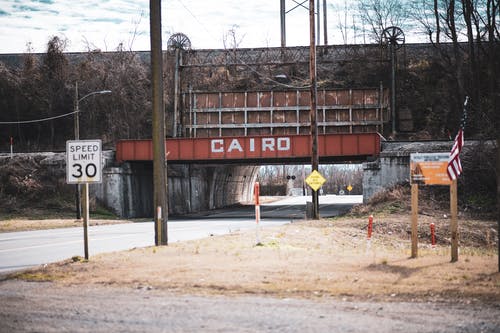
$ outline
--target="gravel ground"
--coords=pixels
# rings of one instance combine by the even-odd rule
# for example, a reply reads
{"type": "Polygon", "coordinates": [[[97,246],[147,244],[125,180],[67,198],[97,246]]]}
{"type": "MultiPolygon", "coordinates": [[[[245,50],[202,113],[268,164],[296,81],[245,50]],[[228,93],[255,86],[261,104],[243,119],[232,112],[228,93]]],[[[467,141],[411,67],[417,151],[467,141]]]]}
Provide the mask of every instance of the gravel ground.
{"type": "Polygon", "coordinates": [[[474,304],[387,302],[360,302],[339,298],[321,298],[314,300],[279,298],[260,296],[199,296],[181,295],[167,291],[144,288],[137,289],[109,286],[63,286],[53,283],[10,280],[0,282],[0,332],[201,332],[369,332],[373,333],[380,332],[500,332],[500,304],[474,304]]]}

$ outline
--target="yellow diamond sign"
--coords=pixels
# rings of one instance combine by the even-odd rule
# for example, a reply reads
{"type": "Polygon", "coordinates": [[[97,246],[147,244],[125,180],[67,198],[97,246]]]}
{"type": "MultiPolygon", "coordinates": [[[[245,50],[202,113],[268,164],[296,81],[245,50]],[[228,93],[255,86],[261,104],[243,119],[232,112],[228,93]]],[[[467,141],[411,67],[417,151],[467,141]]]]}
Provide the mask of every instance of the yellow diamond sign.
{"type": "Polygon", "coordinates": [[[317,170],[313,170],[305,180],[308,185],[315,191],[317,191],[326,181],[326,180],[317,170]]]}
{"type": "Polygon", "coordinates": [[[351,192],[353,188],[350,184],[349,186],[348,184],[347,189],[350,193],[351,192]]]}

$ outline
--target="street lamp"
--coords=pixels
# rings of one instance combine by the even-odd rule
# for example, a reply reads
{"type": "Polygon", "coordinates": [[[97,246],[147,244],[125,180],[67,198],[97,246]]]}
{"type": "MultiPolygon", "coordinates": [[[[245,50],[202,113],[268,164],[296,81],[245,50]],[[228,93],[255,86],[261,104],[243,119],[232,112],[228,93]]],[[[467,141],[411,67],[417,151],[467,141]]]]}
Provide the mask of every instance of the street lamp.
{"type": "MultiPolygon", "coordinates": [[[[91,92],[80,98],[78,96],[78,84],[76,81],[75,84],[74,109],[74,132],[75,140],[79,140],[79,111],[80,113],[79,107],[79,103],[88,97],[99,94],[108,94],[112,92],[111,90],[104,90],[91,92]]],[[[81,198],[80,185],[76,183],[75,191],[76,191],[75,195],[76,209],[76,218],[81,220],[81,198]]]]}

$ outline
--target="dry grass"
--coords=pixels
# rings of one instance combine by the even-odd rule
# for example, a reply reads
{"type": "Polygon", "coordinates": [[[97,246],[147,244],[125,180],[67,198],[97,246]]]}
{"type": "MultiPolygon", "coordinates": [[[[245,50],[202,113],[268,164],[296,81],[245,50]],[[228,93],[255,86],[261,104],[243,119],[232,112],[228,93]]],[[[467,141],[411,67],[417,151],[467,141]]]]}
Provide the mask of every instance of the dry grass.
{"type": "MultiPolygon", "coordinates": [[[[305,221],[263,230],[261,234],[262,246],[256,246],[255,232],[236,233],[194,241],[175,243],[168,246],[143,248],[95,256],[88,261],[77,258],[12,275],[8,277],[33,281],[52,281],[56,283],[73,285],[86,284],[110,285],[127,288],[165,289],[181,293],[238,295],[245,294],[263,294],[281,297],[335,297],[371,300],[407,300],[477,302],[498,302],[500,298],[500,275],[497,264],[496,247],[498,237],[494,221],[476,220],[464,215],[459,216],[460,249],[459,262],[451,263],[448,210],[440,208],[439,200],[423,200],[419,212],[419,258],[410,260],[410,242],[409,193],[405,187],[396,187],[373,198],[369,204],[356,207],[348,216],[320,221],[305,221]],[[374,215],[373,237],[369,243],[366,239],[367,218],[370,214],[374,215]],[[430,247],[430,222],[436,225],[437,248],[430,247]]],[[[82,225],[74,220],[53,220],[40,221],[14,220],[0,222],[0,231],[26,229],[82,225]]],[[[124,221],[92,220],[93,223],[115,223],[124,221]]]]}
{"type": "MultiPolygon", "coordinates": [[[[264,294],[282,297],[332,297],[391,300],[450,300],[468,302],[497,302],[500,297],[500,279],[494,247],[461,247],[459,262],[450,264],[450,251],[447,245],[441,244],[435,249],[431,249],[426,240],[421,239],[418,259],[409,259],[410,241],[396,233],[383,233],[376,228],[370,244],[366,240],[366,232],[362,227],[364,220],[348,218],[310,222],[300,222],[263,230],[261,234],[262,246],[255,246],[255,232],[247,232],[172,244],[162,247],[152,247],[95,256],[89,262],[70,260],[27,273],[53,277],[57,283],[76,285],[83,283],[120,286],[130,288],[154,288],[194,294],[264,294]]],[[[409,216],[402,215],[391,218],[409,222],[409,216]]],[[[15,277],[30,280],[29,275],[15,277]]]]}
{"type": "MultiPolygon", "coordinates": [[[[49,219],[28,219],[16,218],[14,219],[10,219],[0,220],[0,232],[10,232],[23,231],[36,230],[60,228],[73,227],[81,227],[83,222],[82,220],[70,219],[57,219],[53,218],[49,219]]],[[[89,225],[104,225],[108,224],[131,223],[127,220],[94,219],[90,219],[89,225]]]]}

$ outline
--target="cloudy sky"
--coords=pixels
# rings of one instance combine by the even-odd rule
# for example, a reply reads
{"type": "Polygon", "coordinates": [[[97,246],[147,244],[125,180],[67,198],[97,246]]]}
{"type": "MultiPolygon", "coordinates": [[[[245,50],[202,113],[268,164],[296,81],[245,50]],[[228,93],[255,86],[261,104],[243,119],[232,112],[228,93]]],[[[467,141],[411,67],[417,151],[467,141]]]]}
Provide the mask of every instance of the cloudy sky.
{"type": "MultiPolygon", "coordinates": [[[[149,50],[149,0],[87,0],[83,1],[65,0],[0,0],[0,53],[15,53],[26,52],[29,43],[33,52],[45,52],[47,42],[52,35],[68,39],[67,51],[86,51],[90,49],[99,49],[103,51],[114,51],[121,42],[126,49],[139,50],[149,50]]],[[[172,33],[181,32],[189,36],[193,48],[223,48],[228,31],[234,30],[239,47],[263,47],[280,45],[280,0],[162,0],[162,25],[164,46],[172,33]]],[[[287,46],[305,45],[309,43],[308,13],[306,9],[299,7],[286,15],[287,25],[287,46]]],[[[344,0],[328,0],[329,43],[342,43],[339,30],[335,21],[341,18],[338,9],[348,3],[344,0]]],[[[287,11],[291,9],[297,4],[292,0],[286,0],[287,11]]]]}

